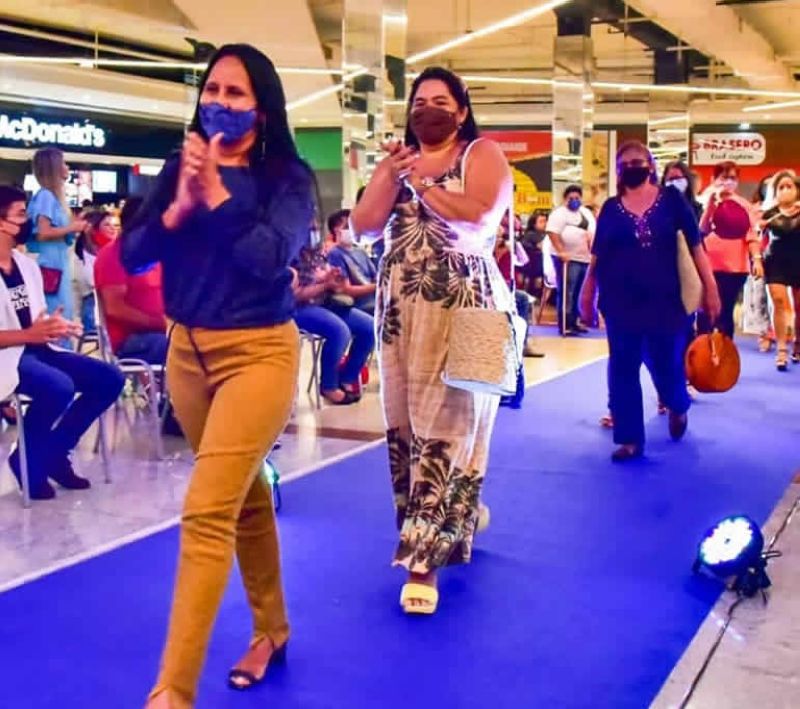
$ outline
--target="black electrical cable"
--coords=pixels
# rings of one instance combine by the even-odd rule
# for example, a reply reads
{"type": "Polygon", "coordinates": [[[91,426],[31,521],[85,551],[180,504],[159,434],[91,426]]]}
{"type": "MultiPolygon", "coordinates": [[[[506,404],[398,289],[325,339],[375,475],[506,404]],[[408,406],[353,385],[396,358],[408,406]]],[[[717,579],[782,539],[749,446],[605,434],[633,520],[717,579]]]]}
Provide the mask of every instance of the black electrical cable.
{"type": "MultiPolygon", "coordinates": [[[[731,605],[728,610],[725,621],[719,631],[701,666],[685,694],[678,709],[686,709],[723,639],[733,619],[734,610],[745,600],[745,596],[740,596],[731,605]]],[[[780,551],[773,551],[773,547],[786,529],[800,506],[800,497],[798,497],[785,517],[781,525],[771,539],[763,555],[763,559],[775,558],[782,555],[780,551]]]]}

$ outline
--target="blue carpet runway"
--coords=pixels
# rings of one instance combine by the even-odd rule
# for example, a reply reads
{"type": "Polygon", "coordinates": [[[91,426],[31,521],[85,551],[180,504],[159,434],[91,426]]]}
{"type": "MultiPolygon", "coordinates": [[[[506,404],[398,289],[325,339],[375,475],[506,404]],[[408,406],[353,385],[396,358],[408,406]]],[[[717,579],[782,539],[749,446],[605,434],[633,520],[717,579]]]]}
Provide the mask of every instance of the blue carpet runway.
{"type": "MultiPolygon", "coordinates": [[[[493,526],[479,539],[473,565],[444,572],[439,614],[427,619],[403,617],[398,605],[402,572],[389,566],[395,535],[384,447],[374,448],[286,486],[281,516],[285,577],[293,630],[288,663],[256,691],[239,695],[225,688],[226,671],[247,645],[250,618],[237,574],[233,577],[213,639],[197,705],[203,708],[349,709],[368,708],[506,709],[591,707],[640,708],[649,705],[717,598],[717,584],[689,574],[698,538],[712,522],[730,513],[745,512],[764,522],[797,469],[799,366],[784,376],[775,373],[771,358],[745,352],[741,384],[726,396],[704,396],[691,411],[689,433],[681,445],[668,442],[665,418],[655,415],[655,398],[650,393],[647,459],[621,468],[610,463],[611,435],[596,425],[606,402],[605,362],[600,362],[529,390],[522,411],[500,411],[485,496],[492,509],[493,526]]],[[[0,595],[0,706],[33,709],[139,709],[154,677],[166,624],[177,545],[177,531],[173,528],[0,595]]]]}

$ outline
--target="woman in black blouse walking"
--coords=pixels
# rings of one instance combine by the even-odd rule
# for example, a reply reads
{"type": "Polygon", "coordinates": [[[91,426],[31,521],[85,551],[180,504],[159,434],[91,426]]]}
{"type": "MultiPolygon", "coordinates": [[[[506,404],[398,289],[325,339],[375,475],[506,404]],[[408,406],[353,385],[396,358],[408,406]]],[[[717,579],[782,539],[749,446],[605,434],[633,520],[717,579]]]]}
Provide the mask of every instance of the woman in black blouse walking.
{"type": "Polygon", "coordinates": [[[788,349],[789,343],[787,335],[791,312],[788,290],[792,291],[794,306],[794,341],[792,360],[800,364],[800,184],[796,175],[789,171],[781,171],[774,177],[773,188],[776,204],[762,215],[762,225],[769,237],[769,243],[764,258],[765,276],[774,307],[774,323],[777,346],[776,366],[779,371],[786,371],[788,367],[788,349]]]}
{"type": "Polygon", "coordinates": [[[291,319],[293,304],[291,263],[306,240],[313,212],[312,175],[298,157],[288,129],[283,89],[271,61],[250,45],[226,45],[213,57],[202,82],[196,114],[181,152],[167,161],[151,199],[134,226],[123,237],[123,261],[130,271],[159,260],[163,265],[165,303],[171,330],[167,374],[176,414],[197,456],[182,515],[180,556],[171,619],[160,673],[147,707],[192,707],[208,641],[236,552],[255,623],[248,650],[229,676],[230,687],[243,690],[263,680],[271,660],[283,657],[289,633],[280,575],[278,540],[269,487],[259,469],[290,415],[298,368],[299,333],[291,319]]]}

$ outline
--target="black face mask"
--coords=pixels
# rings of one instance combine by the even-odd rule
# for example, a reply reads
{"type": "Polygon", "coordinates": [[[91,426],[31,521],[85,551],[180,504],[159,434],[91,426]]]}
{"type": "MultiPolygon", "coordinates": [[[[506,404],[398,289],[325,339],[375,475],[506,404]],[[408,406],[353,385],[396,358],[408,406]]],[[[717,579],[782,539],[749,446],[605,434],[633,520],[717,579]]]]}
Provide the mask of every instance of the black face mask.
{"type": "Polygon", "coordinates": [[[621,183],[627,188],[633,189],[643,185],[650,175],[650,168],[646,166],[642,166],[640,167],[627,167],[623,169],[621,176],[621,183]]]}
{"type": "Polygon", "coordinates": [[[413,111],[410,116],[410,128],[420,142],[427,145],[438,145],[459,129],[456,115],[445,109],[433,106],[424,106],[413,111]]]}
{"type": "Polygon", "coordinates": [[[20,223],[14,222],[6,219],[7,222],[18,227],[18,232],[14,238],[17,245],[21,245],[26,243],[31,239],[33,228],[33,224],[32,220],[28,219],[24,222],[20,223]]]}

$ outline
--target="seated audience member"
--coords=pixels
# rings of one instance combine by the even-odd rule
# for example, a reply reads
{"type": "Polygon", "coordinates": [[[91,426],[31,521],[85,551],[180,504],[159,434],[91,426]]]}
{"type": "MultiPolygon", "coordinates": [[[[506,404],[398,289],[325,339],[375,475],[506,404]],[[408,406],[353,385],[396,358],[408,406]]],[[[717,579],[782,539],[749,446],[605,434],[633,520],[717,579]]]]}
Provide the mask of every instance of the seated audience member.
{"type": "MultiPolygon", "coordinates": [[[[512,271],[516,274],[519,268],[527,263],[524,250],[519,242],[515,242],[515,248],[516,252],[513,256],[509,247],[508,234],[508,220],[504,218],[499,228],[495,244],[494,257],[503,278],[510,288],[514,290],[515,301],[518,314],[529,326],[532,318],[533,304],[531,296],[523,290],[514,287],[512,271]]],[[[526,333],[523,355],[527,357],[541,358],[545,354],[535,351],[530,333],[526,333]]],[[[516,219],[515,228],[519,231],[522,224],[516,219]]]]}
{"type": "Polygon", "coordinates": [[[73,274],[77,305],[76,312],[80,313],[82,326],[85,332],[91,332],[96,330],[95,314],[95,295],[94,266],[97,254],[99,250],[116,239],[118,232],[113,215],[99,210],[93,210],[82,216],[86,223],[86,227],[76,240],[74,253],[73,274]]]}
{"type": "Polygon", "coordinates": [[[328,232],[335,245],[327,253],[328,262],[333,268],[338,268],[345,277],[344,294],[353,298],[356,307],[371,315],[374,315],[377,274],[377,269],[367,252],[354,243],[353,234],[349,226],[349,218],[350,210],[341,210],[328,217],[328,232]]]}
{"type": "MultiPolygon", "coordinates": [[[[382,234],[369,243],[366,247],[372,262],[377,269],[383,256],[385,249],[385,244],[384,235],[382,234]]],[[[362,185],[358,190],[356,196],[356,204],[359,203],[366,189],[366,185],[362,185]]]]}
{"type": "MultiPolygon", "coordinates": [[[[81,437],[91,425],[119,396],[124,383],[122,374],[113,367],[96,359],[53,348],[55,342],[81,334],[81,325],[64,320],[60,310],[47,314],[42,277],[35,261],[14,249],[17,240],[24,241],[31,225],[26,214],[25,193],[13,187],[0,186],[0,400],[17,391],[32,399],[23,417],[31,497],[35,499],[48,499],[56,496],[48,477],[66,489],[84,489],[90,487],[89,481],[75,474],[69,456],[81,437]]],[[[20,452],[15,450],[9,458],[10,468],[21,485],[20,452]]]]}
{"type": "MultiPolygon", "coordinates": [[[[102,250],[98,255],[95,265],[95,280],[112,348],[117,356],[140,359],[153,364],[163,364],[166,358],[167,348],[166,322],[162,290],[162,275],[160,263],[155,263],[130,275],[122,265],[120,254],[121,242],[115,241],[102,250]]],[[[141,199],[131,198],[126,201],[121,217],[123,229],[130,224],[134,213],[141,203],[141,199]]]]}
{"type": "Polygon", "coordinates": [[[320,387],[322,395],[330,404],[347,405],[357,402],[360,398],[360,374],[374,347],[375,341],[373,317],[355,307],[353,298],[344,294],[345,280],[339,269],[331,268],[320,248],[305,248],[294,266],[297,276],[294,288],[297,307],[294,320],[300,329],[324,338],[321,356],[321,375],[320,387]],[[346,362],[341,366],[346,354],[346,362]]]}
{"type": "Polygon", "coordinates": [[[543,242],[547,238],[546,227],[548,213],[543,210],[536,210],[528,219],[526,230],[521,237],[520,241],[528,257],[528,264],[521,269],[524,280],[525,290],[532,295],[541,296],[544,275],[543,252],[543,242]]]}

